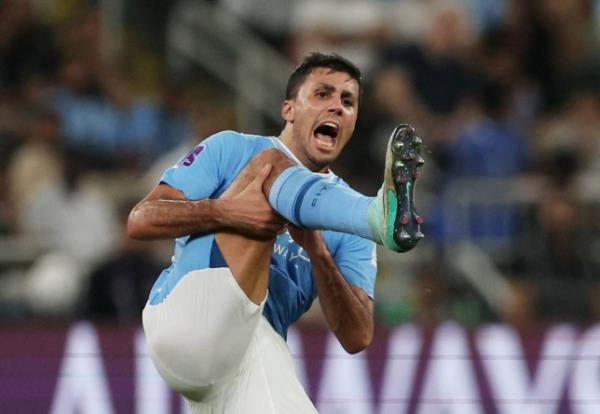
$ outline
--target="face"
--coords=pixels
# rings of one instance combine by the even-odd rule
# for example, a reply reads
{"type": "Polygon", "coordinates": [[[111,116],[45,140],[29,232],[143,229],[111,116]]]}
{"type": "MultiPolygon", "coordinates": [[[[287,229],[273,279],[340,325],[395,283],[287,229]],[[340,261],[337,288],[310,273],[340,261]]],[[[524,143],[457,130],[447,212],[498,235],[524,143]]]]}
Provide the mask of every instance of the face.
{"type": "Polygon", "coordinates": [[[359,84],[349,74],[342,72],[332,72],[327,68],[317,68],[306,77],[295,98],[284,102],[282,108],[282,115],[287,124],[281,138],[306,167],[314,171],[327,171],[330,163],[335,160],[351,137],[355,127],[358,111],[359,84]]]}

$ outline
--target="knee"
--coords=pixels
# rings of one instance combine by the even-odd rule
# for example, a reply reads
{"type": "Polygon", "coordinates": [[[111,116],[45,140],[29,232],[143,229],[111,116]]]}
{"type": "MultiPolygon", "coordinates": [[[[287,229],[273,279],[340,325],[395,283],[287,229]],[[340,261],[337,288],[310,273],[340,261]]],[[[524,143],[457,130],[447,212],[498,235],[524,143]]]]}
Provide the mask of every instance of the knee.
{"type": "Polygon", "coordinates": [[[237,348],[230,346],[227,340],[206,334],[201,327],[196,329],[189,329],[184,332],[165,329],[161,332],[147,331],[146,336],[147,349],[154,364],[160,374],[172,388],[179,392],[189,392],[193,390],[198,390],[219,382],[233,375],[240,366],[244,353],[237,348]]]}
{"type": "Polygon", "coordinates": [[[232,334],[226,320],[222,320],[216,313],[209,314],[207,319],[201,320],[191,317],[189,313],[177,312],[178,317],[174,319],[144,314],[143,323],[147,348],[152,361],[163,378],[178,392],[194,390],[217,383],[233,375],[237,371],[250,344],[253,332],[253,324],[246,324],[235,329],[237,340],[231,340],[232,334]]]}

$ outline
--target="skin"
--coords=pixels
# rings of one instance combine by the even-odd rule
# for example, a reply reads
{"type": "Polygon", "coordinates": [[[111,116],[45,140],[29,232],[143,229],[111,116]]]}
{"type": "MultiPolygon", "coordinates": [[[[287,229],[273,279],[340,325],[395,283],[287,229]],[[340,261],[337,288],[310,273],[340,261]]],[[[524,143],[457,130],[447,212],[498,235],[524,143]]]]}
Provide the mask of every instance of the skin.
{"type": "MultiPolygon", "coordinates": [[[[195,233],[214,232],[216,240],[226,261],[238,283],[249,299],[256,303],[262,302],[267,294],[270,261],[276,236],[288,224],[270,206],[267,198],[272,185],[278,175],[294,163],[278,150],[270,149],[260,153],[249,163],[227,191],[217,200],[190,201],[179,191],[167,185],[158,185],[131,212],[128,222],[129,237],[140,239],[172,238],[195,233]]],[[[279,137],[305,166],[316,172],[328,172],[330,163],[337,158],[351,137],[356,123],[358,108],[359,84],[346,73],[317,68],[307,76],[294,98],[282,102],[281,114],[286,123],[279,137]],[[314,133],[315,129],[325,121],[337,125],[337,136],[334,140],[314,133]]],[[[370,344],[373,336],[373,302],[363,290],[348,283],[341,274],[319,231],[300,229],[290,225],[288,229],[293,238],[309,254],[319,293],[319,298],[326,321],[344,348],[350,353],[360,352],[370,344]]]]}
{"type": "Polygon", "coordinates": [[[351,138],[357,120],[359,88],[358,83],[347,74],[342,72],[332,72],[327,69],[318,69],[309,74],[300,88],[295,99],[283,101],[281,113],[286,124],[280,137],[305,166],[315,172],[327,172],[330,164],[338,158],[342,150],[351,138]],[[316,138],[313,133],[317,126],[328,121],[339,125],[339,130],[333,146],[316,138]]]}

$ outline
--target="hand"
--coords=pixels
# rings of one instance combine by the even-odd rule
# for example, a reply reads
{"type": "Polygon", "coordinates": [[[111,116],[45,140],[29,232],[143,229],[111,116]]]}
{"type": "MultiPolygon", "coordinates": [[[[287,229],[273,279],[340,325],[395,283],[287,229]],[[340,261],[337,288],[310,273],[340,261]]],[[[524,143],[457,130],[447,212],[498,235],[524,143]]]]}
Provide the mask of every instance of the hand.
{"type": "Polygon", "coordinates": [[[246,174],[241,174],[220,198],[224,224],[231,230],[253,237],[264,239],[270,239],[274,237],[285,229],[286,220],[272,209],[263,191],[264,183],[271,173],[272,166],[267,164],[252,178],[246,174]]]}

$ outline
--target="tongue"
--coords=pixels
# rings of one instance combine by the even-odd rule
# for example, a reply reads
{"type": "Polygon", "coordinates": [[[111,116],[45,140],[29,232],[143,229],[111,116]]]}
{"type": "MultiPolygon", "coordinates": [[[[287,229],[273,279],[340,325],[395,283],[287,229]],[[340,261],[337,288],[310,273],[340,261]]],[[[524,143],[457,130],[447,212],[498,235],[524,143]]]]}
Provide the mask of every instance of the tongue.
{"type": "Polygon", "coordinates": [[[334,143],[334,141],[332,137],[328,135],[322,134],[317,132],[315,135],[317,142],[325,146],[332,147],[333,147],[334,143]]]}

